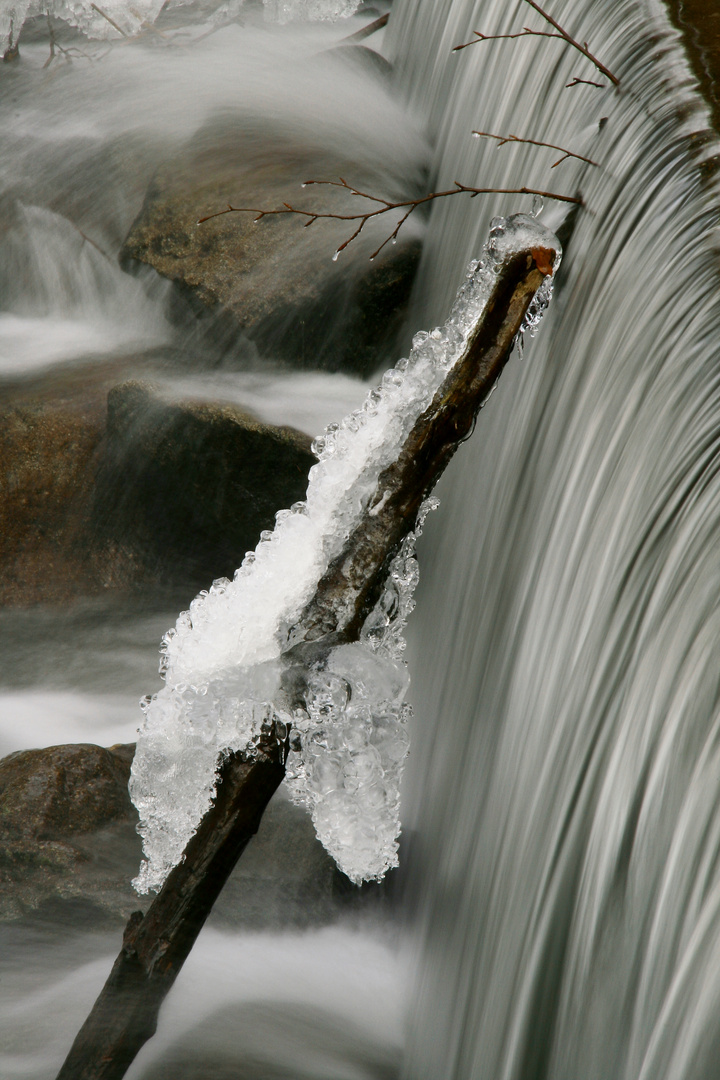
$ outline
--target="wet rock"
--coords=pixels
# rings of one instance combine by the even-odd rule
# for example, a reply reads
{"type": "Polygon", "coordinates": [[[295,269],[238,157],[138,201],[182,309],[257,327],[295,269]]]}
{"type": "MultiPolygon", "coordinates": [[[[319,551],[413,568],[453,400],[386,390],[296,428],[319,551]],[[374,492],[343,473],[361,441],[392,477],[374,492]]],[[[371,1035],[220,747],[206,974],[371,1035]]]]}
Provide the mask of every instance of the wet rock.
{"type": "Polygon", "coordinates": [[[99,535],[107,534],[110,543],[132,553],[148,579],[171,584],[208,585],[215,577],[232,576],[246,553],[257,545],[261,530],[273,528],[275,512],[305,497],[308,471],[315,461],[308,437],[292,428],[265,425],[235,406],[171,399],[145,383],[133,381],[113,389],[109,394],[107,432],[96,492],[95,518],[99,535]]]}
{"type": "Polygon", "coordinates": [[[134,813],[127,789],[134,746],[118,746],[108,749],[91,744],[72,744],[13,753],[0,761],[0,837],[7,841],[18,839],[49,841],[67,838],[69,834],[93,831],[118,820],[130,820],[134,813]]]}
{"type": "Polygon", "coordinates": [[[308,437],[292,429],[269,426],[232,406],[166,399],[146,385],[131,381],[107,391],[107,380],[93,384],[88,376],[80,386],[65,385],[62,395],[39,385],[34,392],[8,398],[0,414],[0,603],[7,605],[62,602],[101,593],[128,594],[138,590],[206,587],[216,576],[232,576],[247,550],[255,548],[262,530],[273,526],[275,512],[304,497],[308,471],[314,461],[308,437]]]}
{"type": "MultiPolygon", "coordinates": [[[[715,131],[720,130],[720,11],[715,0],[670,0],[668,7],[671,17],[682,34],[690,62],[712,114],[715,131]]],[[[695,140],[702,137],[702,132],[696,132],[695,140]]]]}
{"type": "Polygon", "coordinates": [[[102,400],[50,401],[42,399],[31,403],[25,402],[7,405],[0,415],[0,603],[31,603],[39,601],[64,601],[87,586],[88,566],[88,516],[98,450],[104,431],[104,409],[102,400]]]}
{"type": "Polygon", "coordinates": [[[128,913],[133,907],[127,885],[127,851],[131,849],[133,866],[139,854],[139,839],[135,832],[137,816],[127,790],[134,745],[103,748],[88,743],[17,752],[0,761],[0,918],[13,918],[31,911],[51,900],[74,900],[91,895],[104,911],[128,913]],[[116,856],[108,861],[107,852],[114,847],[116,856]],[[118,859],[117,852],[125,849],[126,857],[118,859]]]}
{"type": "Polygon", "coordinates": [[[410,227],[372,263],[368,257],[393,228],[396,220],[371,222],[359,240],[334,263],[330,256],[355,228],[352,223],[322,220],[305,229],[306,219],[281,212],[286,203],[310,211],[327,211],[340,214],[357,211],[360,200],[339,187],[299,185],[307,178],[347,176],[367,190],[397,199],[401,193],[383,191],[377,178],[361,174],[352,163],[331,161],[296,145],[288,137],[252,130],[247,121],[225,119],[208,125],[176,159],[158,172],[121,252],[124,267],[145,263],[176,283],[176,318],[185,309],[205,323],[211,336],[227,345],[247,338],[263,356],[302,368],[341,370],[366,376],[393,356],[420,254],[420,243],[410,227]],[[281,211],[256,223],[251,213],[230,213],[199,224],[197,219],[226,209],[228,205],[281,211]]]}
{"type": "MultiPolygon", "coordinates": [[[[56,919],[65,907],[71,919],[74,904],[82,903],[82,921],[127,919],[132,911],[149,906],[151,898],[138,896],[130,885],[142,858],[141,841],[136,831],[137,813],[126,791],[135,744],[120,745],[106,749],[90,744],[73,744],[15,753],[0,761],[0,921],[52,909],[56,919]]],[[[227,883],[211,914],[211,925],[255,928],[314,925],[333,918],[336,902],[334,891],[337,870],[317,839],[308,813],[293,805],[282,791],[269,804],[259,829],[227,883]]]]}

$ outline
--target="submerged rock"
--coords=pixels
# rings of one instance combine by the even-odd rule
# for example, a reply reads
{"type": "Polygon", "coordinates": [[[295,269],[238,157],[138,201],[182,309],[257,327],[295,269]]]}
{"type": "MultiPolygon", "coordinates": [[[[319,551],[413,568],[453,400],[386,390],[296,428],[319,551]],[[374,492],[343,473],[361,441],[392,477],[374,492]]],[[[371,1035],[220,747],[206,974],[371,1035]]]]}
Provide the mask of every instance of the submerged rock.
{"type": "Polygon", "coordinates": [[[248,123],[226,119],[207,126],[177,159],[158,172],[120,253],[124,267],[145,263],[176,283],[176,315],[184,306],[206,323],[213,336],[228,343],[242,336],[266,357],[302,368],[319,368],[368,375],[393,355],[419,259],[420,243],[410,227],[372,263],[368,257],[394,227],[395,220],[371,223],[364,236],[333,263],[332,253],[352,233],[357,223],[319,220],[306,229],[307,219],[282,212],[286,203],[308,211],[356,212],[361,201],[340,187],[312,185],[301,191],[300,182],[313,177],[334,178],[346,168],[352,181],[377,194],[379,180],[357,174],[351,163],[326,162],[317,154],[293,144],[291,138],[250,130],[248,123]],[[281,211],[256,222],[252,213],[230,213],[199,224],[199,218],[225,210],[228,205],[281,211]]]}

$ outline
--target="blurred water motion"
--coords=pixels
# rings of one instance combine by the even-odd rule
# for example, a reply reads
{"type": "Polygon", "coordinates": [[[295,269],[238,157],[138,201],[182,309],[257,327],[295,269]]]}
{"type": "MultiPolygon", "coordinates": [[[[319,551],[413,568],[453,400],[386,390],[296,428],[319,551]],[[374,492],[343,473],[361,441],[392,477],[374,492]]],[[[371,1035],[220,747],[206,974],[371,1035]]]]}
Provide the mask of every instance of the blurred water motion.
{"type": "MultiPolygon", "coordinates": [[[[403,870],[406,912],[415,917],[412,975],[397,958],[390,915],[302,935],[205,932],[131,1077],[366,1080],[404,1075],[409,1080],[708,1080],[717,1074],[720,952],[718,691],[720,490],[718,476],[716,182],[699,179],[697,133],[708,124],[675,36],[657,0],[556,0],[551,12],[622,77],[622,93],[564,85],[587,70],[581,58],[553,40],[484,44],[452,58],[449,50],[478,31],[510,34],[534,15],[502,0],[397,0],[384,48],[397,64],[394,90],[319,51],[337,40],[337,27],[227,27],[186,52],[128,45],[97,61],[41,72],[49,46],[39,38],[25,46],[23,66],[2,73],[14,90],[0,105],[2,214],[16,242],[24,227],[16,199],[99,271],[101,263],[62,222],[73,220],[108,256],[115,257],[155,169],[210,116],[229,108],[247,124],[284,126],[334,159],[345,152],[379,167],[389,183],[418,181],[426,148],[410,118],[428,123],[433,185],[541,186],[582,193],[587,209],[564,223],[566,255],[554,303],[524,365],[512,364],[470,442],[441,485],[442,506],[422,540],[419,606],[409,631],[417,726],[404,814],[410,839],[403,870]],[[600,170],[570,161],[550,173],[554,152],[518,144],[500,149],[469,136],[476,127],[564,144],[603,163],[600,170]],[[409,1030],[403,1051],[403,1011],[408,1000],[409,1030]]],[[[155,641],[173,616],[117,613],[71,624],[41,611],[2,616],[9,654],[1,703],[23,715],[34,740],[49,738],[48,708],[68,737],[75,739],[102,705],[98,739],[123,728],[131,696],[154,689],[155,641]]],[[[118,934],[82,928],[87,914],[76,907],[3,930],[2,1075],[50,1079],[107,971],[118,934]]],[[[408,331],[442,322],[458,281],[495,215],[531,208],[529,199],[499,197],[435,205],[408,331]]],[[[349,379],[221,372],[195,391],[242,402],[267,418],[308,428],[326,420],[321,395],[339,406],[363,386],[349,379]]],[[[72,346],[47,298],[51,270],[46,263],[29,309],[2,300],[0,341],[22,333],[27,363],[49,363],[95,349],[96,316],[119,280],[114,269],[96,304],[94,272],[83,278],[72,346]]],[[[152,293],[133,329],[147,345],[169,334],[163,298],[152,293]]],[[[563,217],[547,201],[542,220],[557,227],[563,217]]],[[[17,741],[12,717],[1,728],[9,747],[17,741]]],[[[8,346],[8,371],[21,353],[8,346]]]]}

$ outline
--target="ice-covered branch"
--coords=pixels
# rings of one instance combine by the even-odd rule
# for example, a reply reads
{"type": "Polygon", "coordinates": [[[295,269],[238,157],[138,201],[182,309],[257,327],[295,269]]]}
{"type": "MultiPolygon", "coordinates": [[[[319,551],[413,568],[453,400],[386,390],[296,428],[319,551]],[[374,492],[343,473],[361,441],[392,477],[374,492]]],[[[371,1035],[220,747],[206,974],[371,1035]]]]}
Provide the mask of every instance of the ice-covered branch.
{"type": "Polygon", "coordinates": [[[402,632],[418,573],[413,546],[433,487],[493,389],[518,335],[535,327],[547,302],[560,256],[559,241],[531,217],[496,219],[480,261],[471,264],[446,326],[415,336],[411,355],[386,374],[362,407],[315,441],[318,463],[311,472],[306,501],[278,514],[275,531],[265,534],[234,577],[199,595],[166,638],[164,656],[165,688],[149,702],[135,757],[131,792],[141,814],[147,860],[139,885],[161,890],[145,915],[133,915],[109,979],[72,1048],[57,1080],[120,1080],[140,1047],[154,1032],[159,1008],[188,954],[218,894],[285,772],[295,795],[309,807],[320,838],[354,881],[379,877],[397,861],[400,768],[407,749],[406,670],[402,632]]]}

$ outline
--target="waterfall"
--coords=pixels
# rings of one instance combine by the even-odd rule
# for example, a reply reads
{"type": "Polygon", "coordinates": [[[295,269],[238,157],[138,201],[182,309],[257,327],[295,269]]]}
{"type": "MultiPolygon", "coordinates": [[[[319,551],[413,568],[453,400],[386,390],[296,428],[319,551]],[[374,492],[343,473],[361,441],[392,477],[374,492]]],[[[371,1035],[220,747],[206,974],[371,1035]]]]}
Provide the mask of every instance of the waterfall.
{"type": "MultiPolygon", "coordinates": [[[[661,5],[649,0],[557,0],[551,13],[621,77],[621,90],[565,86],[573,77],[596,78],[588,61],[556,40],[486,42],[450,56],[473,32],[508,33],[543,23],[525,4],[447,0],[420,5],[400,0],[393,13],[395,58],[407,96],[428,119],[436,154],[432,184],[534,185],[581,192],[586,205],[572,224],[554,305],[526,361],[513,363],[471,441],[438,490],[442,506],[420,549],[421,583],[411,660],[417,726],[405,816],[412,833],[409,881],[421,941],[403,1075],[409,1080],[695,1078],[716,1076],[720,995],[720,732],[718,708],[720,453],[715,183],[701,180],[696,134],[707,126],[676,36],[661,5]],[[477,128],[565,145],[600,163],[599,168],[569,161],[550,172],[553,151],[470,138],[477,128]]],[[[434,206],[416,303],[426,321],[437,317],[493,214],[519,207],[517,197],[434,206]]]]}
{"type": "MultiPolygon", "coordinates": [[[[578,212],[545,198],[539,219],[562,235],[565,252],[552,305],[523,360],[513,357],[492,400],[439,486],[440,511],[429,519],[419,549],[418,606],[407,628],[415,719],[403,806],[400,882],[387,906],[317,893],[268,893],[296,859],[295,840],[267,818],[278,845],[259,836],[255,854],[260,912],[227,909],[202,934],[128,1080],[287,1076],[321,1080],[703,1080],[717,1075],[720,1002],[720,746],[718,712],[720,453],[716,228],[718,183],[703,165],[717,149],[679,41],[660,0],[545,0],[557,20],[620,77],[621,87],[566,86],[576,78],[605,82],[586,59],[556,39],[530,38],[481,43],[453,55],[476,31],[503,35],[546,25],[522,0],[395,0],[385,39],[368,39],[394,62],[394,87],[327,52],[348,29],[343,25],[266,27],[259,6],[234,2],[201,4],[194,38],[166,50],[158,34],[62,60],[38,23],[2,74],[13,92],[2,102],[0,376],[36,371],[61,389],[65,363],[162,349],[163,373],[192,383],[194,395],[241,397],[273,423],[320,415],[334,393],[345,409],[362,384],[324,374],[186,370],[182,328],[170,326],[166,285],[128,277],[115,261],[153,175],[214,115],[235,109],[249,131],[286,130],[329,164],[348,158],[404,190],[419,191],[429,139],[431,186],[530,187],[583,196],[578,212]],[[472,137],[472,129],[545,141],[583,155],[552,168],[558,150],[472,137]],[[397,949],[398,906],[409,916],[405,952],[397,949]]],[[[137,696],[151,688],[155,641],[176,614],[151,609],[136,614],[104,601],[73,613],[5,611],[0,629],[11,646],[0,691],[5,714],[0,733],[8,749],[70,739],[133,739],[137,696]]],[[[66,909],[0,927],[0,1072],[17,1080],[51,1080],[117,953],[118,928],[66,909]]],[[[407,333],[444,322],[467,263],[478,254],[493,216],[532,211],[530,196],[459,196],[432,205],[407,333]]]]}

